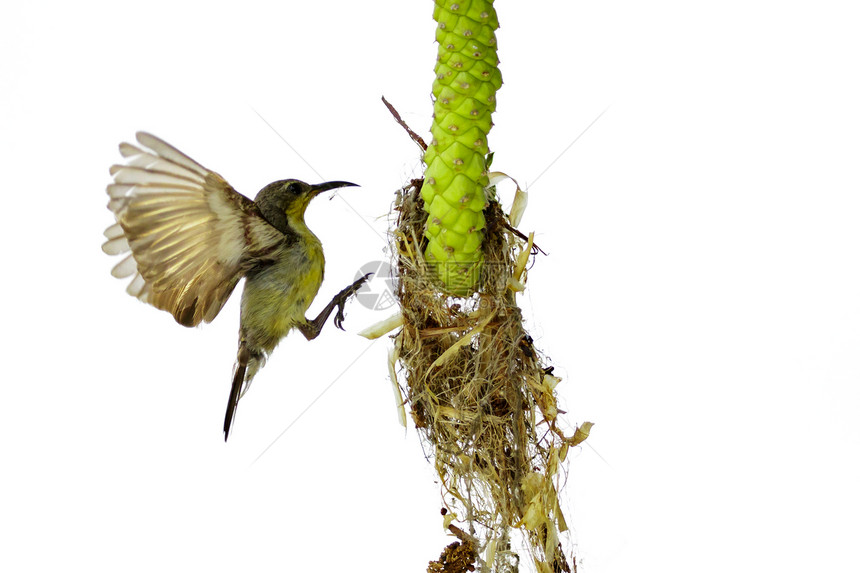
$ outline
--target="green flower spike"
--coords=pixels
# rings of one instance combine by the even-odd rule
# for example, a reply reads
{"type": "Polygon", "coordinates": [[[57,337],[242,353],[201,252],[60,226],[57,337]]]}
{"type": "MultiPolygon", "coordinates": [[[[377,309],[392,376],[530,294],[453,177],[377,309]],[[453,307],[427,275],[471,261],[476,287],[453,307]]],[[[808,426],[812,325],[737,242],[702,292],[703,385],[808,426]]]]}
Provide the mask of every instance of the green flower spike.
{"type": "Polygon", "coordinates": [[[497,57],[495,31],[499,25],[491,0],[435,0],[434,19],[438,24],[436,38],[439,46],[433,86],[434,116],[431,131],[433,138],[424,156],[426,167],[422,196],[428,216],[425,234],[429,242],[424,255],[449,293],[458,296],[467,296],[474,292],[480,273],[483,256],[481,248],[485,223],[483,211],[486,205],[488,134],[492,126],[492,113],[495,109],[495,95],[502,83],[497,57]]]}

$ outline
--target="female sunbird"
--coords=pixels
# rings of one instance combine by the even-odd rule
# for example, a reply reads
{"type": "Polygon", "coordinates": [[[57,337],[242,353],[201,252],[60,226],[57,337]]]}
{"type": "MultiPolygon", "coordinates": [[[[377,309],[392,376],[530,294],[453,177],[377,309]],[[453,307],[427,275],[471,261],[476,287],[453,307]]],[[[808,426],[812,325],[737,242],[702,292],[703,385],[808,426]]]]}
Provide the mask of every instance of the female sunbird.
{"type": "Polygon", "coordinates": [[[141,131],[135,135],[142,148],[123,142],[119,147],[126,164],[111,166],[114,183],[108,185],[109,207],[118,221],[106,229],[103,251],[111,255],[129,254],[111,270],[117,278],[133,277],[126,292],[172,315],[179,324],[190,327],[214,320],[242,276],[246,278],[241,300],[239,346],[224,424],[224,435],[227,440],[239,399],[281,339],[295,327],[309,340],[316,338],[336,306],[335,326],[342,329],[344,304],[370,276],[366,275],[338,293],[316,318],[310,321],[304,316],[322,284],[325,264],[321,241],[305,226],[304,215],[309,202],[323,191],[356,185],[342,180],[312,185],[294,179],[280,180],[265,186],[252,201],[234,190],[224,179],[159,138],[141,131]]]}

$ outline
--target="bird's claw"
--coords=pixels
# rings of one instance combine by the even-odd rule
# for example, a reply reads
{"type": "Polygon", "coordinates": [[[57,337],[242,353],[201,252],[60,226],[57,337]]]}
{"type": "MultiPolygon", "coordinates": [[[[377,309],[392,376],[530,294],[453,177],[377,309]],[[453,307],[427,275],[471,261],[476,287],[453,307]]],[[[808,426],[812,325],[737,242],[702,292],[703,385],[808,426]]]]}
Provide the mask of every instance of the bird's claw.
{"type": "Polygon", "coordinates": [[[345,330],[342,324],[345,318],[343,305],[345,301],[341,302],[339,301],[338,305],[338,309],[333,321],[336,328],[341,330],[345,330]]]}
{"type": "Polygon", "coordinates": [[[372,272],[366,274],[357,280],[351,285],[341,291],[334,297],[337,305],[337,312],[333,321],[336,328],[344,330],[342,324],[345,319],[344,310],[344,306],[348,299],[356,293],[373,274],[372,272]]]}

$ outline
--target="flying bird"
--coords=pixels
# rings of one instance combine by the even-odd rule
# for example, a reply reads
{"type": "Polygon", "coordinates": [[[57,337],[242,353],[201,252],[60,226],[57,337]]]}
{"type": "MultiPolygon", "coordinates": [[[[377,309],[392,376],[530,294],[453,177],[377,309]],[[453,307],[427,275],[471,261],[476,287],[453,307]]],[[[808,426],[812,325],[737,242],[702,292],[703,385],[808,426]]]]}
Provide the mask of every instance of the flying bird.
{"type": "Polygon", "coordinates": [[[304,317],[323,281],[325,261],[321,242],[305,224],[304,215],[310,201],[323,192],[356,184],[340,181],[310,184],[294,179],[275,181],[260,190],[253,201],[234,190],[223,178],[159,138],[142,131],[135,134],[139,146],[123,143],[118,147],[126,163],[110,167],[113,182],[107,186],[109,208],[117,222],[106,229],[103,249],[106,254],[124,256],[111,272],[117,278],[132,277],[126,292],[155,307],[170,312],[178,323],[189,328],[215,319],[241,278],[245,278],[241,302],[238,350],[224,423],[224,436],[227,440],[239,400],[278,343],[295,327],[310,341],[318,336],[331,313],[337,308],[334,324],[342,330],[344,303],[359,290],[370,275],[365,275],[338,293],[315,319],[304,317]]]}

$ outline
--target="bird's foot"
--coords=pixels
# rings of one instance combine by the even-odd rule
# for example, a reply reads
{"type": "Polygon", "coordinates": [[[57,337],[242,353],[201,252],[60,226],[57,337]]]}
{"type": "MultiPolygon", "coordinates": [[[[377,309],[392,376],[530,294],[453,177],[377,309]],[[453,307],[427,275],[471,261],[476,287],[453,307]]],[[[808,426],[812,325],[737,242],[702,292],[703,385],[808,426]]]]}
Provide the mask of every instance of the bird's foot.
{"type": "Polygon", "coordinates": [[[339,329],[344,330],[342,324],[345,318],[344,313],[344,306],[348,299],[356,293],[373,274],[372,272],[364,275],[349,286],[341,291],[333,298],[333,302],[337,305],[337,312],[334,319],[335,326],[339,329]]]}

